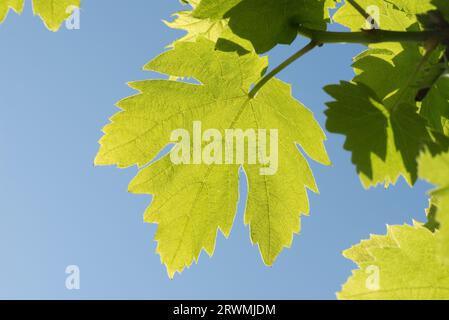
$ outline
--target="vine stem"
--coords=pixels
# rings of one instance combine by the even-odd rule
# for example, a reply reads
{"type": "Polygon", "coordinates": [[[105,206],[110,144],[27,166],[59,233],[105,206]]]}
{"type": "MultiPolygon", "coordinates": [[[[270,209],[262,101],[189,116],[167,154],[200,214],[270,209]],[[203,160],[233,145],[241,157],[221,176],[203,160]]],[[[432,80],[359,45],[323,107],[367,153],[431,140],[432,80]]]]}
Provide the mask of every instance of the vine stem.
{"type": "Polygon", "coordinates": [[[328,43],[348,43],[367,44],[387,42],[407,42],[424,43],[431,40],[437,43],[440,43],[449,39],[449,30],[423,31],[414,32],[398,31],[390,31],[377,29],[365,30],[358,32],[333,32],[316,30],[298,26],[298,33],[310,39],[310,42],[271,71],[262,77],[250,91],[249,96],[252,100],[263,86],[279,73],[295,61],[314,49],[318,46],[328,43]]]}
{"type": "Polygon", "coordinates": [[[425,42],[431,39],[436,39],[440,41],[449,38],[449,30],[425,31],[410,32],[406,31],[390,31],[377,29],[363,30],[359,32],[334,32],[315,30],[299,26],[298,29],[298,33],[321,44],[328,43],[348,43],[369,44],[385,42],[425,42]]]}
{"type": "Polygon", "coordinates": [[[251,99],[255,97],[259,90],[268,82],[279,73],[286,68],[295,61],[311,51],[321,43],[314,41],[316,40],[311,40],[306,46],[302,48],[284,61],[270,72],[263,77],[261,79],[250,91],[249,96],[251,99]]]}

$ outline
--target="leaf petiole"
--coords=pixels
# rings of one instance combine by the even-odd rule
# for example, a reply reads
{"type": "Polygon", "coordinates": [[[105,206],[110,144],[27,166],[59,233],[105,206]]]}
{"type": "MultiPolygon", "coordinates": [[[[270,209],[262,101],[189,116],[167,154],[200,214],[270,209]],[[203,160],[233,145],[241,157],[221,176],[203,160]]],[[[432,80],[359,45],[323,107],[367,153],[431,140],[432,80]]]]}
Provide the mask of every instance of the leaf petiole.
{"type": "Polygon", "coordinates": [[[258,91],[268,82],[279,73],[286,68],[295,61],[303,56],[312,50],[316,47],[320,45],[320,43],[312,40],[306,46],[302,48],[283,62],[275,68],[270,72],[261,78],[259,82],[257,82],[255,86],[250,90],[249,95],[250,99],[254,98],[258,91]]]}

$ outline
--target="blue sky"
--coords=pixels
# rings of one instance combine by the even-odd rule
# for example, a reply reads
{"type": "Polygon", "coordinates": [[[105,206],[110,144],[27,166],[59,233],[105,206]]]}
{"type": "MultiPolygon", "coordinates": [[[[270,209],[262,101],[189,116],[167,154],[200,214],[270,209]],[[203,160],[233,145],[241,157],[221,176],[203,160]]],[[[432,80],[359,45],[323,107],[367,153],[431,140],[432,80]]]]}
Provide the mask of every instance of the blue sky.
{"type": "MultiPolygon", "coordinates": [[[[411,223],[412,219],[424,220],[424,209],[427,205],[426,185],[420,182],[413,190],[403,182],[387,190],[381,187],[367,191],[362,188],[350,159],[350,154],[342,149],[344,137],[328,134],[327,148],[334,165],[330,167],[312,164],[321,195],[310,194],[312,216],[302,219],[302,234],[295,237],[293,247],[282,252],[274,266],[270,268],[264,267],[257,249],[249,241],[248,227],[243,226],[242,203],[229,240],[219,236],[214,257],[201,254],[199,263],[170,281],[155,252],[154,234],[156,227],[143,223],[142,216],[150,197],[127,194],[127,185],[136,172],[135,168],[121,170],[111,167],[94,168],[93,164],[102,128],[116,111],[115,102],[133,93],[125,82],[151,78],[153,74],[142,71],[141,67],[181,34],[166,27],[161,21],[183,8],[176,0],[162,1],[133,0],[128,1],[84,0],[81,15],[81,29],[52,33],[46,30],[39,19],[32,16],[29,2],[21,18],[11,13],[0,29],[0,68],[0,298],[81,299],[97,298],[156,299],[333,299],[355,265],[341,256],[341,251],[374,233],[385,233],[386,224],[411,223]],[[78,264],[81,275],[81,290],[67,290],[65,286],[65,267],[78,264]]],[[[332,45],[318,49],[280,74],[281,79],[292,84],[294,95],[313,111],[324,128],[324,103],[330,99],[322,90],[322,86],[352,77],[351,58],[363,48],[356,46],[332,45]]],[[[292,46],[279,46],[270,53],[271,66],[277,64],[303,44],[297,40],[292,46]]]]}

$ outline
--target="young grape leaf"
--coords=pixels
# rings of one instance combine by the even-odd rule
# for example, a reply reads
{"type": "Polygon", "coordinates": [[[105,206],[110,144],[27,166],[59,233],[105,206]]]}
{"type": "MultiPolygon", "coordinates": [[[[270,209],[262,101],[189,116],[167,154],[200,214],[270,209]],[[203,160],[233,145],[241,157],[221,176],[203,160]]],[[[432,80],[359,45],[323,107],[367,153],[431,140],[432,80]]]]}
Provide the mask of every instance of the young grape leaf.
{"type": "Polygon", "coordinates": [[[416,113],[416,106],[403,102],[391,107],[385,104],[369,87],[362,83],[341,82],[341,85],[332,85],[325,87],[325,91],[336,100],[328,104],[326,128],[331,132],[342,134],[346,136],[345,149],[352,152],[352,159],[360,176],[362,183],[365,187],[375,186],[379,183],[383,183],[387,186],[395,183],[401,174],[410,185],[417,180],[417,157],[426,145],[435,152],[448,147],[447,138],[437,137],[426,127],[426,121],[416,113]]]}
{"type": "Polygon", "coordinates": [[[167,26],[173,28],[187,31],[187,34],[183,37],[176,41],[190,41],[195,42],[199,37],[203,37],[215,42],[219,39],[227,25],[226,21],[224,19],[220,20],[200,19],[196,18],[192,15],[192,11],[183,11],[175,14],[176,17],[174,21],[170,22],[165,22],[167,26]]]}
{"type": "MultiPolygon", "coordinates": [[[[397,9],[394,5],[383,0],[357,0],[356,2],[365,10],[376,20],[378,26],[383,30],[405,31],[412,25],[417,22],[417,17],[397,9]],[[375,9],[377,14],[372,14],[375,9]]],[[[369,29],[370,27],[369,23],[365,17],[361,15],[359,11],[351,4],[346,1],[344,5],[342,5],[332,17],[332,20],[347,27],[353,31],[359,31],[363,29],[369,29]]]]}
{"type": "MultiPolygon", "coordinates": [[[[81,0],[32,0],[33,10],[34,15],[40,16],[47,28],[52,31],[57,31],[64,20],[70,16],[75,8],[79,8],[81,0]]],[[[24,0],[2,0],[0,3],[0,24],[5,19],[9,9],[10,8],[19,14],[23,11],[24,4],[24,0]]]]}
{"type": "Polygon", "coordinates": [[[194,12],[195,17],[202,19],[220,20],[224,18],[229,20],[229,25],[232,31],[239,37],[249,40],[255,48],[256,52],[261,53],[267,52],[277,44],[289,44],[297,37],[298,31],[297,29],[298,25],[311,28],[325,30],[329,20],[329,16],[328,9],[335,7],[335,0],[329,0],[299,1],[293,0],[202,0],[194,12]]]}
{"type": "Polygon", "coordinates": [[[344,256],[357,264],[358,269],[353,271],[352,275],[344,285],[341,292],[337,293],[337,298],[345,300],[416,300],[449,299],[449,267],[440,261],[437,252],[437,244],[438,230],[435,234],[419,224],[412,226],[388,226],[386,236],[372,235],[369,240],[365,240],[344,252],[344,256]]]}
{"type": "Polygon", "coordinates": [[[175,42],[186,41],[195,42],[198,38],[202,37],[217,43],[216,49],[224,50],[223,45],[226,41],[233,44],[235,49],[239,48],[246,52],[250,51],[254,51],[252,44],[247,40],[241,38],[232,32],[228,25],[228,21],[225,19],[202,19],[194,17],[193,11],[183,11],[175,14],[176,18],[170,22],[165,22],[169,27],[187,31],[187,34],[175,42]]]}
{"type": "MultiPolygon", "coordinates": [[[[357,32],[362,30],[371,29],[373,25],[376,25],[383,30],[400,31],[418,31],[420,28],[417,15],[410,14],[398,9],[396,6],[384,0],[357,0],[357,3],[370,14],[375,23],[367,19],[363,16],[356,9],[354,6],[347,2],[339,8],[332,18],[333,21],[347,27],[352,31],[357,32]]],[[[371,44],[368,46],[372,49],[387,50],[397,54],[403,50],[403,45],[398,42],[371,44]]],[[[383,58],[389,58],[384,56],[383,56],[383,58]]]]}
{"type": "MultiPolygon", "coordinates": [[[[261,175],[262,164],[252,164],[246,161],[243,165],[248,181],[248,196],[244,222],[249,225],[252,243],[258,244],[264,262],[268,265],[272,264],[282,249],[291,245],[293,234],[300,231],[300,214],[309,214],[307,189],[318,191],[311,171],[305,158],[298,151],[296,142],[308,156],[324,165],[329,163],[324,146],[325,135],[309,110],[292,98],[290,86],[274,78],[252,100],[248,95],[250,86],[258,79],[267,66],[267,58],[259,58],[254,52],[243,55],[215,50],[215,43],[200,37],[196,42],[176,42],[173,49],[161,55],[146,65],[145,69],[169,75],[172,79],[193,78],[201,84],[195,84],[178,81],[152,80],[130,83],[131,87],[139,91],[137,95],[127,98],[117,105],[123,110],[111,118],[111,123],[105,127],[100,149],[95,161],[96,165],[115,165],[125,167],[136,165],[142,167],[149,163],[169,141],[173,130],[183,128],[194,134],[193,121],[201,121],[202,130],[251,129],[277,129],[279,138],[278,169],[274,175],[261,175]]],[[[172,163],[171,156],[179,151],[178,144],[169,155],[141,169],[129,187],[130,192],[155,195],[153,201],[145,214],[145,222],[159,224],[156,234],[157,250],[171,277],[198,259],[203,248],[210,256],[213,252],[218,229],[227,237],[233,224],[238,196],[238,163],[223,165],[219,160],[193,165],[172,163]]],[[[223,154],[222,147],[216,154],[223,154]]],[[[191,153],[197,147],[191,146],[191,153]]]]}
{"type": "Polygon", "coordinates": [[[425,15],[432,11],[438,10],[439,11],[448,18],[449,16],[449,2],[446,0],[418,0],[420,1],[412,0],[386,0],[408,14],[421,15],[425,15]]]}
{"type": "Polygon", "coordinates": [[[409,14],[424,14],[428,12],[428,11],[435,10],[436,6],[433,4],[433,0],[418,0],[420,1],[412,0],[385,0],[401,10],[409,14]]]}
{"type": "Polygon", "coordinates": [[[424,152],[419,161],[419,177],[437,186],[437,188],[431,192],[432,202],[437,211],[436,215],[436,219],[439,224],[439,232],[436,236],[440,256],[445,262],[449,263],[449,153],[446,153],[438,155],[433,155],[429,152],[424,152]]]}
{"type": "Polygon", "coordinates": [[[1,23],[5,20],[8,13],[11,8],[14,11],[19,14],[23,11],[24,4],[24,0],[4,0],[0,1],[0,23],[1,23]]]}
{"type": "Polygon", "coordinates": [[[81,0],[33,0],[33,10],[34,14],[40,16],[47,28],[52,31],[57,31],[61,25],[72,13],[75,8],[79,8],[81,0]]]}

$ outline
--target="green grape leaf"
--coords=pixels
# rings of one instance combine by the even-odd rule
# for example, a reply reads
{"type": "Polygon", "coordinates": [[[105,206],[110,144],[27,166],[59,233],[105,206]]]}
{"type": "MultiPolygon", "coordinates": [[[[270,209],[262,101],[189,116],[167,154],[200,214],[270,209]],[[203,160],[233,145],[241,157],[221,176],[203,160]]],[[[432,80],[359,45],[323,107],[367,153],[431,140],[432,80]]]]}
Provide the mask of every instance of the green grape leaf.
{"type": "Polygon", "coordinates": [[[234,44],[235,51],[240,48],[245,52],[254,51],[252,44],[247,40],[240,38],[231,31],[228,25],[228,21],[225,19],[212,20],[214,19],[202,19],[194,17],[192,11],[183,11],[175,14],[176,18],[170,22],[165,21],[166,25],[172,28],[183,30],[187,32],[185,36],[175,41],[176,42],[184,41],[195,42],[198,38],[202,37],[217,43],[216,48],[227,52],[223,46],[225,42],[234,44]]]}
{"type": "Polygon", "coordinates": [[[388,0],[388,1],[396,3],[397,7],[409,14],[412,14],[426,16],[432,16],[431,19],[440,24],[440,17],[445,18],[446,21],[449,22],[449,2],[446,0],[422,0],[418,1],[410,0],[388,0]]]}
{"type": "Polygon", "coordinates": [[[48,29],[52,31],[57,31],[61,25],[72,13],[74,8],[79,8],[81,0],[33,0],[33,11],[35,15],[40,16],[42,20],[48,29]]]}
{"type": "MultiPolygon", "coordinates": [[[[445,0],[422,0],[418,1],[414,0],[357,0],[357,4],[370,15],[370,19],[366,19],[354,6],[347,2],[337,10],[333,17],[334,21],[348,27],[353,31],[359,31],[363,29],[371,29],[373,25],[370,21],[374,20],[377,27],[383,30],[406,31],[417,31],[427,29],[443,29],[447,28],[447,24],[444,20],[444,15],[446,15],[446,21],[449,11],[449,3],[445,0]]],[[[371,43],[370,48],[395,48],[401,51],[401,44],[397,42],[372,44],[371,43]]]]}
{"type": "Polygon", "coordinates": [[[367,188],[382,183],[386,185],[395,184],[399,177],[403,176],[409,184],[413,184],[417,178],[417,157],[426,145],[436,152],[447,147],[447,140],[440,137],[436,138],[426,126],[426,121],[417,114],[415,105],[404,103],[397,104],[392,107],[387,106],[382,100],[378,98],[374,91],[362,83],[341,82],[341,85],[333,85],[325,87],[325,91],[336,100],[328,104],[326,128],[331,132],[342,134],[346,136],[345,149],[352,152],[352,160],[355,165],[363,185],[367,188]]]}
{"type": "MultiPolygon", "coordinates": [[[[417,24],[417,18],[402,11],[397,9],[393,4],[385,2],[385,0],[357,0],[357,4],[368,12],[370,7],[376,8],[378,14],[372,17],[376,20],[378,26],[383,30],[406,31],[415,28],[411,27],[417,24]]],[[[391,61],[404,50],[403,44],[399,43],[381,43],[379,44],[370,44],[369,49],[361,53],[353,60],[360,65],[354,67],[357,74],[365,71],[369,71],[370,60],[377,59],[372,62],[377,68],[379,64],[389,67],[389,73],[394,65],[391,61]],[[366,67],[368,70],[362,70],[366,67]]],[[[371,26],[355,7],[346,1],[336,12],[332,17],[333,21],[347,27],[352,31],[356,32],[365,29],[369,29],[371,26]]],[[[383,72],[376,72],[371,76],[378,77],[385,75],[383,72]]],[[[374,85],[378,78],[366,84],[369,86],[374,85]]],[[[373,67],[372,69],[378,70],[373,67]]]]}
{"type": "MultiPolygon", "coordinates": [[[[377,25],[383,30],[405,31],[412,25],[417,22],[417,17],[406,13],[398,9],[394,5],[383,0],[358,0],[355,2],[368,12],[370,8],[375,8],[379,11],[375,17],[373,14],[373,18],[377,19],[377,25]]],[[[347,2],[341,6],[333,16],[333,21],[343,25],[349,28],[353,31],[359,31],[362,29],[369,29],[370,25],[367,21],[354,6],[347,2]]],[[[386,44],[382,44],[383,47],[386,44]]]]}
{"type": "Polygon", "coordinates": [[[436,220],[439,225],[439,233],[435,236],[437,237],[439,253],[443,261],[449,264],[449,153],[433,155],[429,152],[424,152],[420,158],[419,163],[419,177],[437,186],[437,188],[431,192],[432,203],[436,210],[436,220]]]}
{"type": "Polygon", "coordinates": [[[388,226],[386,236],[372,235],[369,240],[365,240],[344,252],[344,256],[357,264],[358,269],[353,271],[351,276],[337,295],[340,300],[416,300],[449,299],[449,268],[439,260],[437,253],[437,235],[415,222],[415,226],[388,226]]]}
{"type": "Polygon", "coordinates": [[[192,11],[183,11],[175,14],[176,18],[174,21],[170,22],[164,21],[166,25],[172,28],[177,29],[184,30],[188,33],[183,37],[176,41],[188,41],[195,42],[199,37],[203,37],[215,42],[218,40],[226,27],[227,24],[225,20],[220,20],[200,19],[196,18],[192,15],[192,11]]]}
{"type": "MultiPolygon", "coordinates": [[[[72,13],[75,8],[79,8],[81,0],[32,0],[33,8],[33,13],[41,18],[47,28],[52,31],[57,31],[61,25],[72,13]]],[[[0,23],[3,22],[10,8],[19,14],[23,11],[24,4],[24,0],[2,0],[0,4],[0,23]]]]}
{"type": "MultiPolygon", "coordinates": [[[[248,196],[244,223],[249,225],[252,243],[257,244],[265,263],[270,266],[284,247],[290,247],[294,233],[300,232],[300,214],[309,214],[307,190],[318,191],[311,171],[305,158],[298,152],[297,143],[310,158],[324,164],[330,164],[324,146],[325,135],[309,110],[292,98],[290,86],[274,78],[251,100],[248,95],[251,85],[256,82],[267,67],[267,60],[252,53],[242,55],[215,50],[215,43],[200,37],[196,42],[176,42],[173,49],[164,53],[146,65],[145,69],[168,75],[173,79],[193,79],[201,84],[180,81],[154,80],[136,82],[129,84],[140,93],[121,101],[118,105],[122,111],[113,116],[110,124],[105,127],[100,149],[95,161],[96,165],[116,165],[121,168],[137,165],[142,168],[129,186],[130,192],[155,195],[145,214],[145,221],[158,224],[156,235],[157,251],[166,267],[170,278],[198,259],[202,249],[212,256],[218,229],[227,237],[233,224],[238,196],[238,172],[241,163],[248,179],[248,196]],[[249,130],[254,129],[279,130],[278,170],[272,175],[260,175],[264,165],[251,163],[247,161],[224,165],[220,159],[194,165],[173,163],[172,156],[180,152],[180,142],[166,157],[146,166],[170,140],[173,130],[183,128],[193,136],[197,132],[196,121],[200,121],[202,130],[216,129],[220,132],[229,129],[249,130]]],[[[186,159],[205,143],[200,142],[190,148],[186,159]]],[[[215,155],[223,154],[223,148],[217,148],[215,155]]],[[[231,156],[236,153],[235,144],[231,156]]]]}
{"type": "Polygon", "coordinates": [[[194,12],[194,16],[201,19],[205,19],[220,20],[224,18],[229,20],[229,25],[232,31],[239,37],[250,41],[258,53],[266,52],[278,44],[289,44],[296,38],[298,33],[297,26],[300,24],[306,27],[323,30],[325,29],[329,20],[328,8],[329,9],[335,6],[335,1],[330,0],[299,1],[293,0],[202,0],[194,12]]]}
{"type": "Polygon", "coordinates": [[[11,8],[14,11],[19,14],[23,11],[24,4],[24,0],[2,0],[0,3],[0,23],[1,23],[5,20],[8,13],[11,8]]]}
{"type": "Polygon", "coordinates": [[[404,11],[409,14],[424,14],[428,12],[428,11],[435,10],[436,6],[433,4],[433,0],[418,0],[420,1],[412,0],[385,0],[398,8],[403,11],[404,11]]]}

